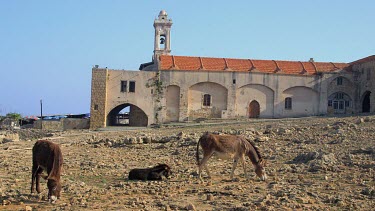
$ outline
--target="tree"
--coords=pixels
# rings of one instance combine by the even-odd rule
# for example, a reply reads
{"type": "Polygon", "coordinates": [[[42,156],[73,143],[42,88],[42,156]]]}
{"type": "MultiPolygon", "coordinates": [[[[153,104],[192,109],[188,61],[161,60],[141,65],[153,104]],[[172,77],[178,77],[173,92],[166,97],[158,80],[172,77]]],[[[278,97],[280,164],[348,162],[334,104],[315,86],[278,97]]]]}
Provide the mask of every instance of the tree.
{"type": "Polygon", "coordinates": [[[19,120],[22,118],[21,114],[17,113],[9,113],[5,115],[7,116],[5,117],[13,119],[18,121],[19,120]]]}

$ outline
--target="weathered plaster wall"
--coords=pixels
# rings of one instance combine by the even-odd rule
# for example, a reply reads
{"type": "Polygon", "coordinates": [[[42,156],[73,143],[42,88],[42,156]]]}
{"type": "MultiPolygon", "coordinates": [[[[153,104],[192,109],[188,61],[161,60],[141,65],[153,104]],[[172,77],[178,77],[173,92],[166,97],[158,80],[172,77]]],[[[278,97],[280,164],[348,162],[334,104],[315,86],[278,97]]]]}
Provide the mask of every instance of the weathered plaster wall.
{"type": "MultiPolygon", "coordinates": [[[[221,90],[217,88],[209,87],[208,89],[201,89],[198,95],[191,97],[191,87],[198,84],[204,83],[218,84],[227,90],[227,99],[226,116],[223,118],[233,118],[239,116],[248,116],[247,111],[248,105],[252,99],[256,99],[260,103],[261,111],[260,117],[263,118],[267,117],[276,118],[288,115],[296,116],[301,115],[301,110],[300,106],[307,106],[308,113],[303,115],[312,115],[325,114],[327,111],[327,78],[318,75],[314,76],[301,75],[269,74],[254,72],[245,73],[241,72],[209,71],[178,71],[161,71],[160,76],[165,86],[172,85],[180,86],[180,112],[179,117],[180,121],[190,119],[187,117],[199,118],[191,115],[191,111],[195,111],[202,103],[202,99],[199,95],[207,90],[215,94],[215,90],[221,90]],[[313,98],[308,99],[313,103],[299,103],[295,105],[296,111],[288,111],[285,114],[285,97],[283,92],[292,87],[306,87],[306,90],[314,90],[313,98]]],[[[300,97],[299,100],[306,100],[300,97]]],[[[224,92],[220,91],[216,95],[224,92]]]]}
{"type": "Polygon", "coordinates": [[[291,87],[283,92],[282,95],[283,98],[291,97],[292,99],[292,109],[288,110],[289,109],[285,109],[285,104],[283,110],[282,117],[294,117],[307,116],[316,115],[318,114],[319,102],[319,95],[317,92],[310,88],[304,87],[291,87]]]}

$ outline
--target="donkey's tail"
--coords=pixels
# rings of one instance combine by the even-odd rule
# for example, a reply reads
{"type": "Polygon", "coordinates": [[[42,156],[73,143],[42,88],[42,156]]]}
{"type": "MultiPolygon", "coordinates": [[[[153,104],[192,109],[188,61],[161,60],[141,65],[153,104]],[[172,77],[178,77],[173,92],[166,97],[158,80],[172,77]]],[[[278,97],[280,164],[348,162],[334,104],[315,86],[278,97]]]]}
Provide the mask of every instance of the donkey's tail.
{"type": "Polygon", "coordinates": [[[199,157],[199,148],[200,142],[202,138],[200,138],[197,144],[196,153],[196,160],[198,166],[200,164],[199,157]]]}

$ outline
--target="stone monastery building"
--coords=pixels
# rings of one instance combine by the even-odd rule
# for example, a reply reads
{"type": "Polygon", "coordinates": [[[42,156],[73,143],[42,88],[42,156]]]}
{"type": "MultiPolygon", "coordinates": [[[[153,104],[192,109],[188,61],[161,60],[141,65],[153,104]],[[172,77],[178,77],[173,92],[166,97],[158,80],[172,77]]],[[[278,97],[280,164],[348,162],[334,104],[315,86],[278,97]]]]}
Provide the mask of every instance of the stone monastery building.
{"type": "Polygon", "coordinates": [[[375,55],[349,63],[315,62],[312,58],[308,61],[287,61],[201,57],[179,56],[171,55],[171,31],[172,21],[163,9],[154,22],[155,33],[154,38],[154,53],[152,62],[141,64],[139,71],[113,70],[96,66],[92,69],[91,124],[91,129],[117,125],[144,126],[172,122],[182,122],[203,119],[219,118],[223,119],[246,118],[279,118],[334,114],[352,114],[375,111],[375,98],[372,94],[375,90],[375,55]],[[126,107],[130,107],[129,113],[124,114],[120,113],[126,107]],[[124,117],[128,122],[123,122],[124,117]]]}

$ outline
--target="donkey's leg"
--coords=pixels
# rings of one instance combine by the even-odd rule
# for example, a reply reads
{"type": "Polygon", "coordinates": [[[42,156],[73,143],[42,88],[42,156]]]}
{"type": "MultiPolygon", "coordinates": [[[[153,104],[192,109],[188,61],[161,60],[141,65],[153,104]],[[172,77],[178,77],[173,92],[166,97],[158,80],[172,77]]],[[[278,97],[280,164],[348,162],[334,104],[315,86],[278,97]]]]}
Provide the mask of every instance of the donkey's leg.
{"type": "Polygon", "coordinates": [[[31,188],[31,193],[34,193],[35,190],[34,185],[35,181],[38,168],[38,166],[34,164],[33,163],[32,169],[32,173],[31,188]]]}
{"type": "Polygon", "coordinates": [[[243,167],[244,173],[245,178],[248,179],[246,168],[246,160],[244,156],[242,156],[241,159],[243,167]]]}
{"type": "Polygon", "coordinates": [[[203,158],[199,164],[199,178],[202,182],[203,181],[201,176],[202,170],[203,166],[204,167],[207,173],[209,178],[211,178],[211,176],[207,166],[207,162],[210,158],[212,156],[213,152],[209,154],[204,154],[204,157],[203,158]]]}
{"type": "Polygon", "coordinates": [[[231,173],[230,175],[230,179],[233,180],[234,172],[238,162],[238,158],[234,158],[234,160],[231,173]]]}
{"type": "Polygon", "coordinates": [[[39,175],[43,172],[43,168],[39,167],[38,168],[35,175],[36,177],[36,189],[37,193],[40,193],[41,192],[40,187],[40,179],[41,175],[39,175]]]}

